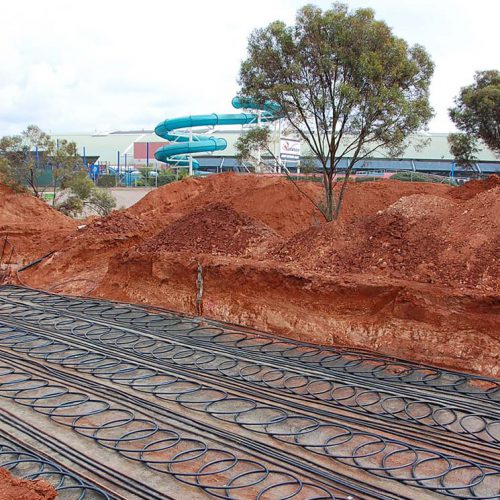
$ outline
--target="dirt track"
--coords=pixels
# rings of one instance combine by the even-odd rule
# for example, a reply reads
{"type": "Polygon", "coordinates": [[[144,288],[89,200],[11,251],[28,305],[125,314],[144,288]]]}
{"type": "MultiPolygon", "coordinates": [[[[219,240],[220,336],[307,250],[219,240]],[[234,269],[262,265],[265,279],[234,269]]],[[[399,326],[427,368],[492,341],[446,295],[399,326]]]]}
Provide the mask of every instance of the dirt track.
{"type": "MultiPolygon", "coordinates": [[[[394,356],[493,376],[498,375],[500,324],[498,312],[499,284],[499,263],[494,254],[500,243],[500,190],[498,177],[456,188],[439,185],[385,181],[349,185],[341,220],[325,225],[312,203],[288,180],[272,177],[220,175],[204,179],[190,179],[155,190],[126,211],[113,213],[108,219],[96,219],[82,231],[74,231],[56,243],[48,242],[43,250],[59,250],[48,260],[19,276],[25,284],[61,292],[83,294],[161,306],[195,314],[196,270],[199,262],[203,267],[203,312],[206,316],[314,342],[370,349],[394,356]]],[[[304,183],[300,185],[309,197],[319,199],[322,190],[318,184],[304,183]]]]}

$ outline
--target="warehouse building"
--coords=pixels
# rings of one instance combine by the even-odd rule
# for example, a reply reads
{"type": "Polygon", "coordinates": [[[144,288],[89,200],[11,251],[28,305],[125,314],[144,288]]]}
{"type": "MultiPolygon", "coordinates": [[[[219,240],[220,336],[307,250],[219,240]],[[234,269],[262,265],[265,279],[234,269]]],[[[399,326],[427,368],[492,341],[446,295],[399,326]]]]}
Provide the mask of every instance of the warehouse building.
{"type": "MultiPolygon", "coordinates": [[[[154,168],[161,168],[161,164],[154,159],[154,152],[167,142],[149,130],[117,131],[106,133],[97,133],[51,134],[55,141],[65,139],[76,143],[80,153],[88,163],[95,163],[103,167],[133,168],[148,164],[154,168]]],[[[355,166],[356,173],[364,173],[406,171],[414,171],[449,176],[453,170],[456,175],[469,176],[471,171],[464,171],[454,165],[447,141],[447,134],[440,133],[412,136],[406,149],[401,157],[391,158],[382,151],[377,151],[372,158],[358,162],[355,166]]],[[[214,154],[204,154],[196,156],[200,171],[209,172],[236,171],[242,168],[236,158],[235,143],[242,130],[211,130],[210,135],[223,138],[227,141],[227,148],[214,154]]],[[[477,155],[478,160],[473,169],[476,174],[488,175],[494,173],[500,174],[500,158],[487,148],[482,148],[477,155]]],[[[301,154],[306,157],[307,153],[304,144],[301,145],[301,154]]],[[[273,144],[271,149],[279,150],[279,144],[273,144]]],[[[346,165],[347,160],[342,160],[341,167],[346,165]]],[[[275,143],[280,140],[276,138],[275,143]]]]}

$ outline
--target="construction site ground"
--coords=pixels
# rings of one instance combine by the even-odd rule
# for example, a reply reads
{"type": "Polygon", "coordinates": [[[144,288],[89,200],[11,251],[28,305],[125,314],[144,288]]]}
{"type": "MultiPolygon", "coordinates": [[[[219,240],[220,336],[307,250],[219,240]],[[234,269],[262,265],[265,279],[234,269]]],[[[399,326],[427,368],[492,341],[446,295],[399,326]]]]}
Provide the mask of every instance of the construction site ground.
{"type": "Polygon", "coordinates": [[[388,181],[349,184],[340,220],[326,223],[315,206],[321,198],[321,184],[268,176],[218,175],[203,179],[189,179],[154,190],[132,206],[103,218],[69,219],[32,196],[0,187],[0,427],[0,466],[4,466],[6,497],[25,488],[26,498],[63,498],[239,498],[243,499],[398,498],[496,498],[500,497],[499,456],[499,304],[500,183],[497,176],[458,187],[388,181]]]}
{"type": "Polygon", "coordinates": [[[20,466],[35,476],[45,459],[54,470],[44,472],[63,498],[218,498],[307,499],[332,498],[427,499],[444,497],[465,498],[496,498],[499,493],[498,445],[500,437],[498,414],[499,383],[484,378],[422,366],[362,351],[320,347],[177,313],[97,300],[61,296],[14,286],[0,287],[0,373],[2,460],[8,467],[28,453],[36,456],[20,466]]]}

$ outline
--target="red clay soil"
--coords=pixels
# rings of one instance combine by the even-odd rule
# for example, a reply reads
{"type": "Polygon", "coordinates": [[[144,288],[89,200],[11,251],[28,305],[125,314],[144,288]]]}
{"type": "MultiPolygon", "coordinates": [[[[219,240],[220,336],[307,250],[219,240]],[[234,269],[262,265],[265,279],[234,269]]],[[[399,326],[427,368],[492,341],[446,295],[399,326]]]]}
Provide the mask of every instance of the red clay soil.
{"type": "Polygon", "coordinates": [[[362,217],[351,223],[343,221],[333,222],[298,234],[281,247],[275,250],[275,257],[282,261],[293,261],[308,269],[332,275],[368,272],[373,275],[388,276],[423,283],[434,283],[460,289],[471,287],[486,292],[499,292],[500,262],[495,254],[500,247],[500,186],[483,192],[461,203],[432,195],[413,195],[403,197],[386,209],[373,215],[362,217]]]}
{"type": "Polygon", "coordinates": [[[500,176],[496,175],[492,175],[487,178],[483,180],[473,180],[468,182],[453,190],[451,194],[452,197],[457,199],[464,200],[470,199],[480,193],[485,191],[500,186],[500,176]]]}
{"type": "MultiPolygon", "coordinates": [[[[111,257],[129,247],[142,242],[150,233],[145,225],[139,218],[124,211],[116,211],[103,218],[94,217],[89,224],[71,233],[59,242],[57,248],[63,248],[64,250],[55,254],[42,262],[40,269],[47,269],[44,286],[46,289],[57,292],[61,290],[61,285],[66,293],[89,293],[104,276],[108,271],[108,264],[111,257]]],[[[18,273],[22,284],[26,284],[25,277],[29,273],[18,273]]]]}
{"type": "Polygon", "coordinates": [[[57,496],[57,492],[51,484],[44,480],[37,480],[33,481],[14,478],[7,470],[0,468],[0,500],[54,500],[57,496]]]}
{"type": "Polygon", "coordinates": [[[217,255],[240,256],[259,253],[264,254],[269,247],[277,244],[281,239],[276,232],[261,222],[246,215],[240,214],[224,203],[216,202],[192,211],[168,225],[165,229],[138,248],[139,251],[156,253],[161,251],[174,252],[189,252],[195,254],[208,254],[217,255]]]}
{"type": "MultiPolygon", "coordinates": [[[[215,202],[222,202],[239,212],[262,222],[283,236],[288,237],[308,227],[321,218],[321,214],[307,198],[296,188],[292,182],[283,177],[227,174],[221,174],[204,178],[191,178],[165,186],[150,193],[133,206],[129,208],[128,212],[140,217],[148,224],[164,226],[190,212],[215,202]]],[[[321,193],[321,185],[310,182],[300,186],[307,195],[317,199],[321,193]]]]}
{"type": "MultiPolygon", "coordinates": [[[[324,219],[311,200],[316,203],[321,200],[323,191],[320,182],[305,182],[295,183],[283,177],[271,176],[239,175],[228,173],[202,178],[191,178],[167,185],[150,193],[126,211],[137,216],[150,226],[161,228],[192,211],[216,202],[223,202],[241,214],[245,214],[264,223],[282,236],[287,238],[312,226],[320,224],[324,219]]],[[[352,183],[344,200],[344,207],[341,218],[348,220],[360,216],[374,213],[387,207],[401,197],[416,194],[431,194],[448,197],[449,187],[445,185],[418,183],[410,183],[386,180],[377,182],[352,183]]]]}
{"type": "MultiPolygon", "coordinates": [[[[500,231],[500,188],[495,178],[458,188],[432,184],[385,181],[349,184],[341,220],[324,224],[312,203],[287,179],[267,176],[219,175],[201,179],[189,179],[154,190],[130,209],[91,223],[89,227],[67,238],[54,256],[21,276],[26,283],[43,288],[53,288],[61,292],[92,295],[133,302],[157,305],[195,314],[196,270],[199,261],[203,266],[204,282],[203,313],[207,316],[313,342],[365,348],[408,359],[494,376],[499,374],[500,333],[498,252],[500,231]]],[[[319,200],[322,187],[315,183],[299,183],[309,196],[319,200]]]]}
{"type": "Polygon", "coordinates": [[[27,193],[17,193],[0,183],[0,253],[6,235],[16,248],[12,258],[13,262],[20,263],[27,263],[56,248],[61,239],[74,231],[78,223],[49,206],[46,202],[27,193]]]}

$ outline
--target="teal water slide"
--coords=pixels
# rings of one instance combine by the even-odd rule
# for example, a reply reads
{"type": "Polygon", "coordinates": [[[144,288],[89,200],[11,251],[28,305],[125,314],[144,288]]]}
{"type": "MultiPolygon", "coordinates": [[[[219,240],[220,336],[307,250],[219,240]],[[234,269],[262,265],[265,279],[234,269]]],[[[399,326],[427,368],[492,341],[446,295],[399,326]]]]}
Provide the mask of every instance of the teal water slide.
{"type": "MultiPolygon", "coordinates": [[[[226,139],[205,135],[194,135],[188,132],[180,133],[173,133],[177,130],[184,130],[196,127],[211,127],[225,125],[242,125],[255,124],[259,122],[270,122],[280,118],[279,107],[276,103],[268,102],[261,106],[252,101],[235,97],[232,101],[233,107],[237,109],[257,110],[258,113],[217,114],[193,115],[165,120],[155,127],[155,134],[171,142],[156,151],[155,157],[158,161],[179,166],[189,166],[190,161],[188,156],[197,153],[220,151],[226,149],[227,143],[226,139]]],[[[194,158],[191,163],[194,169],[199,168],[199,164],[194,158]]]]}

